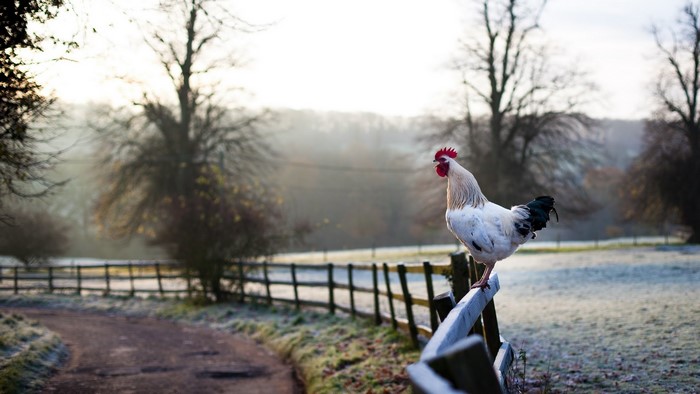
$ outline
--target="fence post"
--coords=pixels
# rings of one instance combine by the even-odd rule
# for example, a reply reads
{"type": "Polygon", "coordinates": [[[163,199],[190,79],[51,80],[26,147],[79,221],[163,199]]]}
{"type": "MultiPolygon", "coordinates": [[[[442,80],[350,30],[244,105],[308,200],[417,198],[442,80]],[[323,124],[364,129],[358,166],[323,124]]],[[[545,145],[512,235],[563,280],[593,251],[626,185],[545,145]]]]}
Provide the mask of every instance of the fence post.
{"type": "Polygon", "coordinates": [[[160,265],[157,261],[155,264],[155,266],[156,274],[159,293],[161,297],[161,299],[164,295],[162,284],[162,279],[160,269],[160,265]]]}
{"type": "Polygon", "coordinates": [[[272,303],[271,293],[270,288],[270,284],[268,270],[268,263],[265,261],[263,261],[263,266],[264,282],[266,290],[266,296],[268,305],[271,305],[272,303]]]}
{"type": "Polygon", "coordinates": [[[426,261],[423,264],[425,278],[427,291],[427,295],[429,304],[429,309],[431,329],[433,333],[437,330],[438,325],[438,321],[436,309],[434,302],[434,292],[433,288],[432,275],[433,271],[430,262],[426,261]]]}
{"type": "Polygon", "coordinates": [[[135,292],[134,280],[133,273],[133,266],[131,262],[129,262],[128,265],[128,269],[130,284],[130,296],[134,298],[135,292]]]}
{"type": "Polygon", "coordinates": [[[81,296],[82,287],[82,283],[81,266],[79,265],[76,266],[77,280],[77,287],[76,292],[77,290],[77,295],[81,296]]]}
{"type": "Polygon", "coordinates": [[[391,319],[392,327],[396,330],[398,325],[396,319],[394,307],[393,302],[393,297],[390,284],[389,271],[388,264],[383,262],[383,270],[387,291],[387,296],[389,304],[391,319]]]}
{"type": "Polygon", "coordinates": [[[329,299],[329,311],[331,314],[335,314],[334,291],[333,266],[332,262],[327,264],[328,272],[328,277],[329,299]]]}
{"type": "Polygon", "coordinates": [[[53,293],[53,267],[49,266],[51,267],[48,267],[48,290],[50,294],[53,293]]]}
{"type": "Polygon", "coordinates": [[[469,267],[464,253],[462,252],[451,254],[452,279],[453,283],[453,292],[456,302],[459,302],[469,291],[470,284],[469,267]]]}
{"type": "Polygon", "coordinates": [[[107,263],[105,263],[105,285],[106,283],[105,295],[107,295],[111,292],[110,283],[109,268],[109,264],[107,263]]]}
{"type": "Polygon", "coordinates": [[[16,266],[12,268],[14,269],[13,276],[14,294],[18,294],[18,267],[16,266]]]}
{"type": "Polygon", "coordinates": [[[298,291],[298,287],[296,273],[296,265],[295,263],[291,263],[291,274],[293,286],[295,308],[297,311],[300,310],[300,305],[298,291]]]}
{"type": "MultiPolygon", "coordinates": [[[[474,283],[478,281],[483,274],[485,267],[483,264],[477,264],[471,255],[469,257],[468,263],[469,267],[469,273],[470,283],[474,283]]],[[[484,336],[484,328],[482,322],[482,316],[478,317],[474,324],[474,325],[470,331],[469,334],[475,333],[479,335],[484,336]]]]}
{"type": "Polygon", "coordinates": [[[501,345],[499,330],[496,314],[494,300],[491,299],[482,312],[483,330],[483,334],[492,359],[495,359],[501,345]]]}
{"type": "Polygon", "coordinates": [[[349,292],[350,301],[351,313],[352,318],[355,318],[356,311],[355,310],[354,294],[353,275],[353,264],[349,263],[347,267],[348,274],[349,292]]]}
{"type": "Polygon", "coordinates": [[[382,322],[380,312],[379,298],[378,277],[377,267],[376,263],[372,263],[372,273],[373,287],[374,309],[374,317],[376,325],[381,325],[382,322]]]}
{"type": "Polygon", "coordinates": [[[245,299],[245,292],[244,288],[245,284],[245,277],[244,272],[243,263],[240,259],[237,264],[238,265],[238,269],[240,294],[240,302],[243,303],[245,299]]]}
{"type": "Polygon", "coordinates": [[[417,327],[416,326],[412,311],[412,298],[408,288],[406,274],[406,268],[404,264],[398,264],[398,272],[403,294],[407,317],[409,330],[412,341],[415,348],[419,348],[417,327]]]}
{"type": "Polygon", "coordinates": [[[450,312],[456,305],[456,303],[452,291],[447,291],[449,292],[442,293],[434,297],[433,303],[441,321],[444,321],[450,312]]]}
{"type": "Polygon", "coordinates": [[[192,297],[192,284],[191,271],[189,266],[187,266],[185,270],[186,280],[186,288],[187,296],[190,300],[192,297]]]}

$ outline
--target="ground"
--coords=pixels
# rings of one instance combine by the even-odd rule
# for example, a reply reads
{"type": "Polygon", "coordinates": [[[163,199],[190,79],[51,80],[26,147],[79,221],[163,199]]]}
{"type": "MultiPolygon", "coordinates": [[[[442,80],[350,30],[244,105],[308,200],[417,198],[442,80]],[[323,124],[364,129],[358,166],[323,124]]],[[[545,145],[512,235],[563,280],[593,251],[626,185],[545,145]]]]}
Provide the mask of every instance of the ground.
{"type": "Polygon", "coordinates": [[[180,324],[161,319],[122,316],[53,309],[22,308],[11,310],[3,308],[2,313],[17,313],[37,321],[59,335],[70,352],[69,359],[47,383],[44,392],[71,393],[193,393],[197,392],[216,393],[298,393],[303,391],[294,376],[293,368],[283,362],[275,355],[253,341],[242,336],[223,332],[205,327],[180,324]]]}

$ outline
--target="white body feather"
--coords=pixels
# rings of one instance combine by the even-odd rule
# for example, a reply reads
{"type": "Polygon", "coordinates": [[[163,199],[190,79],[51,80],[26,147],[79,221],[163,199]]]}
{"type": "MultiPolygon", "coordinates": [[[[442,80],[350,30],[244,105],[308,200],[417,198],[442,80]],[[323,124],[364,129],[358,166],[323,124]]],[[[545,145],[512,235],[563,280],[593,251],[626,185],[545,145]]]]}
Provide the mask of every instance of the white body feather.
{"type": "Polygon", "coordinates": [[[445,216],[448,228],[465,246],[476,261],[492,266],[498,261],[504,259],[514,253],[518,247],[531,238],[531,234],[524,236],[516,230],[516,222],[524,220],[528,217],[529,213],[525,206],[515,206],[510,210],[488,201],[484,204],[475,207],[468,205],[459,209],[448,209],[445,216]]]}
{"type": "Polygon", "coordinates": [[[491,267],[498,261],[506,258],[513,254],[517,248],[531,238],[533,233],[529,231],[530,226],[527,222],[530,214],[529,210],[526,206],[520,205],[507,209],[490,201],[483,195],[477,182],[472,173],[465,169],[451,158],[443,156],[443,160],[449,163],[447,195],[447,203],[446,220],[448,229],[462,242],[476,261],[491,267]],[[517,228],[526,229],[524,235],[517,228]]]}

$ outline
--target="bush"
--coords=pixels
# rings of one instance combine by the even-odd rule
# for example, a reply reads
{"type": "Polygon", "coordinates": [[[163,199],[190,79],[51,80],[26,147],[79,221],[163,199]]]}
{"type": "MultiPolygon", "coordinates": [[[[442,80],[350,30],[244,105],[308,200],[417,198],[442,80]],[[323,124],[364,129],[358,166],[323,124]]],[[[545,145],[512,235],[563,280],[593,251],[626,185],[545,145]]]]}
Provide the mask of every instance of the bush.
{"type": "Polygon", "coordinates": [[[26,265],[40,265],[47,264],[51,258],[62,254],[68,246],[67,227],[63,223],[43,212],[22,210],[18,210],[12,214],[13,219],[8,223],[0,222],[0,255],[12,256],[26,265]]]}

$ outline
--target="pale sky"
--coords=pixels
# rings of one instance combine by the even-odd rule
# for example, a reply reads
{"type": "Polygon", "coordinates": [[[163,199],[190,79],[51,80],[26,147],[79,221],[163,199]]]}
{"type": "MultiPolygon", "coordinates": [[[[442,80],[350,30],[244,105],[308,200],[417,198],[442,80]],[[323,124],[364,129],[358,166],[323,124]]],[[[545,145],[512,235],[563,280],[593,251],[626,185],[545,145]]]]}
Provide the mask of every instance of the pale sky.
{"type": "MultiPolygon", "coordinates": [[[[341,111],[366,111],[389,115],[413,116],[441,112],[455,100],[460,77],[448,67],[458,48],[458,42],[475,18],[473,2],[452,0],[240,0],[234,12],[250,22],[273,24],[265,31],[245,35],[237,45],[244,47],[248,61],[245,68],[233,71],[230,78],[253,95],[251,103],[258,106],[341,111]]],[[[655,64],[651,59],[655,52],[649,28],[652,23],[668,26],[677,18],[685,0],[550,0],[543,15],[542,25],[549,40],[565,51],[563,56],[589,72],[592,80],[601,87],[598,103],[588,109],[592,116],[615,118],[641,118],[650,114],[649,86],[654,76],[655,64]]],[[[137,31],[105,0],[75,0],[78,16],[66,15],[53,23],[64,28],[87,22],[101,34],[84,33],[84,47],[68,55],[71,61],[54,62],[37,67],[41,82],[63,100],[70,102],[98,102],[129,103],[137,93],[114,77],[115,73],[150,81],[157,79],[158,66],[144,67],[149,61],[149,50],[140,46],[137,31]]]]}

